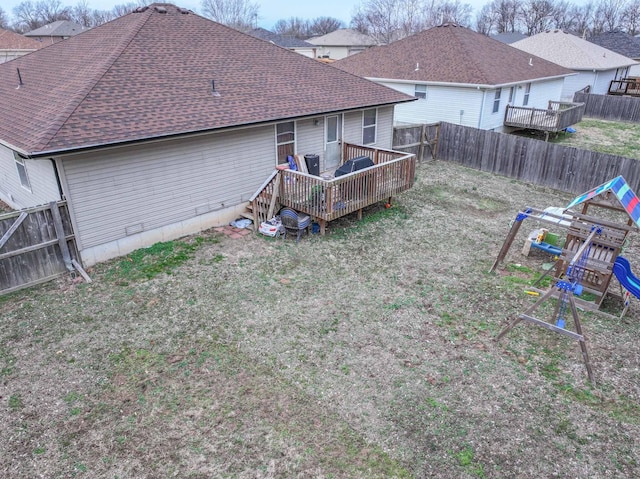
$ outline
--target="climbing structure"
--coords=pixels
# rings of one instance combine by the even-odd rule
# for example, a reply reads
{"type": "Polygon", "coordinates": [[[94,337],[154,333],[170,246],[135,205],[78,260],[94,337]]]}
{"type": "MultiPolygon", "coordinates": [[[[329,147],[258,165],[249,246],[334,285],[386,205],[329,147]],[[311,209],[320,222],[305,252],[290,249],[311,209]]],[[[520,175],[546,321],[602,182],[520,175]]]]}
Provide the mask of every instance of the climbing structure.
{"type": "Polygon", "coordinates": [[[594,383],[586,342],[577,311],[579,306],[584,309],[597,310],[607,293],[615,265],[620,252],[629,232],[640,228],[640,201],[623,178],[620,176],[577,197],[560,213],[527,208],[519,213],[514,221],[497,258],[490,271],[494,271],[498,265],[505,257],[523,221],[529,218],[552,223],[567,228],[567,237],[561,253],[556,263],[554,283],[531,307],[513,319],[498,336],[497,341],[523,320],[579,341],[589,378],[594,383]],[[553,298],[557,299],[553,316],[548,320],[539,319],[535,314],[544,302],[553,298]],[[595,206],[609,211],[626,213],[622,221],[602,213],[597,216],[592,213],[595,206]],[[586,301],[578,298],[586,291],[596,300],[586,301]],[[581,211],[572,210],[581,205],[581,211]],[[573,322],[573,331],[569,328],[573,322]]]}

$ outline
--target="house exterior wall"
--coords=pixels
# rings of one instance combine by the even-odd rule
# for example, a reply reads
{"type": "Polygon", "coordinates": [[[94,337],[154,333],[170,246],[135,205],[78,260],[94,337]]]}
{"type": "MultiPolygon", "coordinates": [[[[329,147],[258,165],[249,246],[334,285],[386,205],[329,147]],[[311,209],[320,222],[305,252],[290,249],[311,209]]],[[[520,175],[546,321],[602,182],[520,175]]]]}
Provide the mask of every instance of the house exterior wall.
{"type": "Polygon", "coordinates": [[[54,168],[52,161],[48,159],[36,160],[24,160],[29,181],[30,189],[23,187],[19,178],[13,151],[0,144],[0,199],[16,210],[40,205],[61,199],[54,168]]]}
{"type": "Polygon", "coordinates": [[[562,92],[562,100],[567,101],[573,101],[574,93],[584,88],[589,85],[593,87],[596,77],[595,72],[591,71],[578,71],[576,75],[566,77],[562,92]]]}
{"type": "MultiPolygon", "coordinates": [[[[610,82],[616,78],[616,70],[609,70],[605,71],[600,71],[596,72],[595,83],[593,89],[591,93],[598,94],[607,95],[610,87],[610,82]]],[[[626,75],[620,75],[618,79],[626,77],[626,75]]]]}
{"type": "MultiPolygon", "coordinates": [[[[496,89],[484,90],[476,88],[456,86],[427,85],[426,98],[396,106],[394,120],[396,124],[414,124],[431,123],[442,121],[483,129],[502,130],[505,113],[509,98],[510,87],[502,87],[499,108],[495,114],[493,110],[496,89]]],[[[561,78],[531,83],[528,106],[536,108],[547,108],[549,100],[559,100],[564,80],[561,78]]],[[[380,82],[384,85],[410,95],[415,95],[415,83],[380,82]]],[[[511,105],[523,106],[526,82],[514,85],[514,97],[511,105]]]]}
{"type": "MultiPolygon", "coordinates": [[[[81,256],[85,266],[126,254],[136,249],[194,233],[210,227],[225,224],[238,217],[247,202],[274,170],[276,163],[276,125],[268,125],[187,138],[150,142],[143,144],[68,155],[57,159],[62,184],[68,200],[81,256]]],[[[318,124],[311,118],[296,121],[295,151],[300,154],[324,154],[324,117],[318,117],[318,124]]],[[[393,107],[378,108],[378,134],[376,146],[391,148],[393,107]]],[[[345,113],[344,130],[351,133],[350,142],[362,143],[362,110],[345,113]]]]}
{"type": "Polygon", "coordinates": [[[306,57],[311,58],[315,58],[316,56],[316,48],[309,48],[295,47],[297,48],[293,48],[293,51],[306,57]]]}
{"type": "Polygon", "coordinates": [[[316,154],[320,157],[320,171],[325,171],[324,128],[324,117],[317,117],[312,119],[298,120],[296,123],[297,140],[296,145],[296,153],[301,155],[316,154]],[[317,125],[313,122],[318,121],[317,125]]]}
{"type": "Polygon", "coordinates": [[[325,56],[332,59],[337,60],[344,58],[350,55],[350,51],[348,46],[322,46],[318,45],[316,48],[317,56],[320,58],[325,56]]]}
{"type": "Polygon", "coordinates": [[[215,225],[225,224],[237,215],[247,201],[274,169],[276,164],[275,126],[262,127],[177,140],[165,141],[69,156],[61,160],[65,189],[70,203],[82,259],[88,265],[128,253],[138,248],[193,233],[215,225]]]}
{"type": "MultiPolygon", "coordinates": [[[[374,146],[379,148],[392,149],[393,125],[393,107],[382,107],[377,109],[376,143],[368,146],[374,146]]],[[[355,144],[362,144],[362,131],[363,115],[362,110],[359,111],[349,112],[344,115],[345,120],[343,141],[355,144]]]]}

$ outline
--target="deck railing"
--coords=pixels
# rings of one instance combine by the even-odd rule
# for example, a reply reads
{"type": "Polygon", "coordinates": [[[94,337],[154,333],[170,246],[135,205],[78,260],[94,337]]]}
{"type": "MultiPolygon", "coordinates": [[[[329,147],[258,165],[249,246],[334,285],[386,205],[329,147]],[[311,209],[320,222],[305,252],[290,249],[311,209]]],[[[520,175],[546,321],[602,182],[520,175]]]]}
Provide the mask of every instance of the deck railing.
{"type": "Polygon", "coordinates": [[[608,93],[610,95],[619,95],[640,96],[640,79],[632,78],[626,78],[619,80],[611,80],[608,93]]]}
{"type": "Polygon", "coordinates": [[[508,105],[505,112],[504,126],[508,126],[533,129],[551,132],[556,132],[561,131],[570,126],[580,122],[584,112],[584,104],[553,101],[549,101],[548,109],[543,109],[524,107],[508,105]]]}
{"type": "Polygon", "coordinates": [[[344,161],[361,156],[369,156],[375,164],[371,167],[333,179],[328,179],[293,170],[276,170],[253,196],[250,200],[253,210],[254,222],[258,224],[268,219],[282,207],[290,207],[302,213],[311,215],[320,225],[321,233],[324,234],[326,223],[356,211],[361,212],[363,208],[383,200],[388,202],[395,195],[412,187],[414,182],[416,163],[416,156],[412,154],[345,143],[343,147],[344,161]]]}

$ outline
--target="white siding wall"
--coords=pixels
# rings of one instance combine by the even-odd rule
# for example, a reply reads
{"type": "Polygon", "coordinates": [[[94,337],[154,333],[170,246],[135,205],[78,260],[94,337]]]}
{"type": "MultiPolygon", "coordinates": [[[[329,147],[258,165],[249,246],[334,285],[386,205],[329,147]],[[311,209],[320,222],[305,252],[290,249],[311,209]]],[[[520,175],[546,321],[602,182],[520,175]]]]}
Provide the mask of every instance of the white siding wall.
{"type": "Polygon", "coordinates": [[[579,71],[577,75],[569,76],[565,78],[562,94],[562,100],[567,101],[572,101],[574,93],[589,85],[593,87],[595,82],[595,73],[590,71],[579,71]]]}
{"type": "MultiPolygon", "coordinates": [[[[275,126],[269,126],[187,139],[176,140],[77,155],[63,159],[64,180],[71,203],[81,250],[115,242],[128,236],[180,223],[198,216],[232,207],[248,200],[275,168],[275,126]]],[[[104,259],[105,254],[97,254],[97,261],[104,259]]],[[[114,256],[126,252],[117,248],[114,256]]],[[[175,237],[181,234],[168,234],[175,237]]]]}
{"type": "Polygon", "coordinates": [[[53,165],[49,159],[37,160],[24,160],[30,185],[30,191],[21,185],[16,166],[13,151],[0,144],[0,198],[13,208],[18,209],[32,207],[50,202],[60,200],[60,195],[53,165]]]}
{"type": "MultiPolygon", "coordinates": [[[[564,80],[562,78],[558,79],[532,83],[529,98],[528,107],[546,109],[550,100],[555,101],[559,101],[562,95],[564,80]]],[[[516,99],[514,103],[515,106],[519,106],[523,105],[524,94],[525,90],[525,86],[523,83],[520,88],[516,87],[516,99]]]]}
{"type": "Polygon", "coordinates": [[[494,113],[493,110],[496,90],[494,89],[486,91],[483,104],[483,113],[481,119],[479,128],[483,129],[500,131],[503,129],[504,117],[509,95],[509,87],[505,87],[501,89],[501,97],[498,111],[494,113]]]}
{"type": "MultiPolygon", "coordinates": [[[[431,123],[442,121],[474,127],[478,126],[482,96],[482,92],[472,88],[452,87],[427,85],[427,98],[395,106],[394,121],[398,123],[410,123],[414,124],[431,123]]],[[[383,85],[413,96],[415,92],[415,84],[382,82],[383,85]]]]}
{"type": "Polygon", "coordinates": [[[633,77],[640,77],[640,64],[637,64],[630,67],[628,76],[633,77]]]}
{"type": "Polygon", "coordinates": [[[316,49],[318,57],[322,57],[328,54],[329,58],[337,60],[345,58],[349,55],[349,48],[346,46],[317,46],[316,49]]]}
{"type": "Polygon", "coordinates": [[[610,82],[615,79],[616,74],[616,70],[600,71],[596,73],[595,83],[594,87],[591,92],[595,94],[607,95],[609,90],[610,82]]]}

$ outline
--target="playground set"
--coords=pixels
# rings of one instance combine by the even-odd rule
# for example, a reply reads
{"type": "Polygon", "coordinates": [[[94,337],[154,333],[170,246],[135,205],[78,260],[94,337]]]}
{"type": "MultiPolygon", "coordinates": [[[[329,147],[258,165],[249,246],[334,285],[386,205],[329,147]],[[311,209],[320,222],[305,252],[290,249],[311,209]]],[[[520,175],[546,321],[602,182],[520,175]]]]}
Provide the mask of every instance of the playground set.
{"type": "Polygon", "coordinates": [[[530,248],[536,248],[551,254],[557,258],[550,272],[554,273],[553,284],[547,291],[533,291],[540,296],[533,305],[513,319],[497,336],[497,342],[522,320],[526,321],[579,341],[590,382],[595,383],[585,340],[577,309],[598,311],[607,293],[615,294],[609,289],[613,275],[620,284],[620,294],[624,302],[623,316],[628,310],[630,295],[640,298],[640,280],[633,274],[629,261],[620,254],[629,233],[640,229],[640,201],[621,175],[607,182],[577,197],[565,208],[548,208],[544,210],[529,208],[520,211],[513,222],[496,260],[489,271],[493,272],[506,256],[524,220],[531,219],[568,230],[563,247],[555,245],[556,235],[550,234],[546,228],[534,230],[527,239],[522,253],[528,254],[530,248]],[[557,299],[552,319],[546,320],[536,317],[536,311],[551,297],[557,299]],[[609,215],[606,219],[602,209],[625,214],[609,215]],[[574,330],[567,329],[569,313],[573,322],[574,330]],[[583,293],[589,293],[592,301],[580,298],[583,293]],[[625,221],[612,220],[610,216],[623,217],[625,221]],[[581,205],[581,212],[572,210],[581,205]],[[600,208],[600,217],[593,209],[600,208]]]}

